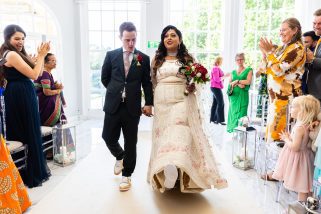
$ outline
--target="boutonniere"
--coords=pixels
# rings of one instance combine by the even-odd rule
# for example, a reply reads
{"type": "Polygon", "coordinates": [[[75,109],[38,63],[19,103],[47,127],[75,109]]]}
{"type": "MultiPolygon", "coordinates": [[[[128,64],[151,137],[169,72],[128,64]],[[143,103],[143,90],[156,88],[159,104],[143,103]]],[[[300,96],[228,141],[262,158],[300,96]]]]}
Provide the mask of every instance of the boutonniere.
{"type": "Polygon", "coordinates": [[[143,57],[139,54],[134,54],[134,59],[136,63],[137,66],[141,66],[142,60],[143,62],[143,57]]]}

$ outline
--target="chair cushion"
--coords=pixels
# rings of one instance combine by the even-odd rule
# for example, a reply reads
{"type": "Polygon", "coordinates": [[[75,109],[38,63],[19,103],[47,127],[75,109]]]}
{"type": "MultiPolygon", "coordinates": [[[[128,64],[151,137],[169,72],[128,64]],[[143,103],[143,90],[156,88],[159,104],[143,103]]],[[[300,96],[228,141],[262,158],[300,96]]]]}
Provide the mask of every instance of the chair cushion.
{"type": "Polygon", "coordinates": [[[41,126],[41,133],[42,137],[47,136],[52,134],[52,127],[45,126],[41,126]]]}
{"type": "Polygon", "coordinates": [[[13,151],[23,146],[23,143],[22,143],[18,141],[6,141],[8,149],[10,150],[8,151],[13,151]]]}

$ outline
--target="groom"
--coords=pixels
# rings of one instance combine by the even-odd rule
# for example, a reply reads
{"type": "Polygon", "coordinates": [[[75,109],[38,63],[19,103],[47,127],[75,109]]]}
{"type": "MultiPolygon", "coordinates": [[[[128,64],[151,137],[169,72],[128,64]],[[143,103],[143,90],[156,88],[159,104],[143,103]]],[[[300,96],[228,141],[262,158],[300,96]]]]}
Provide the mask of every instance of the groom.
{"type": "Polygon", "coordinates": [[[124,22],[119,26],[120,38],[123,47],[107,52],[102,68],[101,81],[107,90],[106,93],[104,107],[105,116],[102,137],[111,153],[116,159],[114,170],[115,175],[122,173],[122,180],[119,186],[119,191],[128,191],[131,187],[131,175],[135,169],[136,161],[136,146],[137,142],[138,126],[141,114],[144,113],[147,117],[152,115],[153,96],[151,79],[150,74],[150,60],[148,56],[135,49],[136,39],[137,34],[135,25],[130,22],[124,22]],[[141,87],[143,88],[145,96],[145,106],[141,109],[141,87]],[[124,137],[124,149],[119,145],[119,140],[121,129],[124,137]]]}

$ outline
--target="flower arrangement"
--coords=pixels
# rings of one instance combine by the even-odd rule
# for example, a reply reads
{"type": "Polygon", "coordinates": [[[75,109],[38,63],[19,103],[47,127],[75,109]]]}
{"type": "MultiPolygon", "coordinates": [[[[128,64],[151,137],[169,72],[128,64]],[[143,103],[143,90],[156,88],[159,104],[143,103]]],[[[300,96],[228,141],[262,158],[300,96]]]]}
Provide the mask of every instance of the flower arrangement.
{"type": "Polygon", "coordinates": [[[199,63],[188,62],[187,65],[183,65],[178,71],[180,75],[184,75],[186,77],[187,81],[187,85],[186,89],[184,93],[186,96],[188,95],[190,90],[188,89],[195,87],[195,83],[200,84],[204,84],[209,81],[210,81],[210,76],[207,70],[204,66],[199,63]]]}
{"type": "Polygon", "coordinates": [[[139,54],[134,54],[134,58],[133,58],[135,61],[137,66],[141,66],[142,60],[143,62],[143,57],[139,54]]]}

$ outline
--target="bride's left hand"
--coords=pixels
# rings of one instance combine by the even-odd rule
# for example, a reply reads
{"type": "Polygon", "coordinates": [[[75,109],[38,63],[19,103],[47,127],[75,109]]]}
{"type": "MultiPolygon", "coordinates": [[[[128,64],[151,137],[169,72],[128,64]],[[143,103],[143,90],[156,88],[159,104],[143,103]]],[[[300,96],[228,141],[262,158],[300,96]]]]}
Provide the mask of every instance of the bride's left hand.
{"type": "Polygon", "coordinates": [[[196,92],[194,91],[196,90],[195,83],[191,83],[193,84],[188,84],[186,87],[187,91],[190,93],[196,92]]]}

